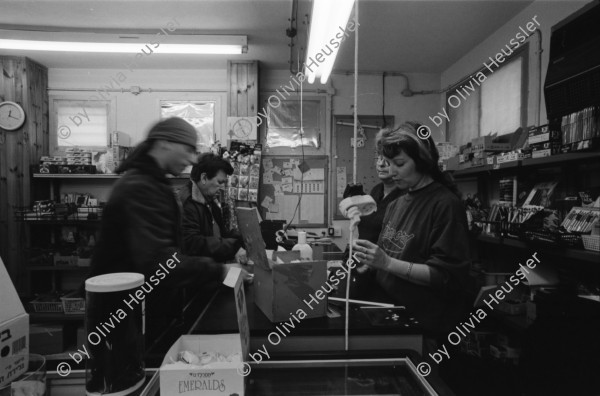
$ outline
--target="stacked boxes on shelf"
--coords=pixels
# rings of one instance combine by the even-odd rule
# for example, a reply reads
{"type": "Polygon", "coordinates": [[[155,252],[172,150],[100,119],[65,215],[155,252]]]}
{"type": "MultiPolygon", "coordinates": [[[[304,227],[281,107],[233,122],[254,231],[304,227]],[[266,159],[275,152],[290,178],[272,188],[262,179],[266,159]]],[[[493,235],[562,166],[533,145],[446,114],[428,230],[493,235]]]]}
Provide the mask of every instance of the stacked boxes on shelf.
{"type": "Polygon", "coordinates": [[[92,165],[92,152],[80,149],[75,147],[66,149],[66,155],[67,165],[92,165]]]}
{"type": "Polygon", "coordinates": [[[528,140],[529,147],[532,151],[532,158],[542,158],[560,153],[561,145],[561,131],[550,128],[549,125],[543,125],[538,127],[530,127],[529,131],[528,140]]]}
{"type": "Polygon", "coordinates": [[[511,144],[504,142],[494,142],[494,136],[487,135],[472,139],[471,144],[471,149],[473,152],[472,166],[482,166],[495,164],[495,154],[500,152],[509,151],[511,148],[511,144]]]}

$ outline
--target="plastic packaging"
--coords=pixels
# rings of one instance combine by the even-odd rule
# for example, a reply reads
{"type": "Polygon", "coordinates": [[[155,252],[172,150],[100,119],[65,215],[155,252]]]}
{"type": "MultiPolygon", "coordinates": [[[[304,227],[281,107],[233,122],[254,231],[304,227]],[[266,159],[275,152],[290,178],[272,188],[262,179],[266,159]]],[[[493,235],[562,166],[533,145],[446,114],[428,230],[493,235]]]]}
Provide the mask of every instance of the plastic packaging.
{"type": "Polygon", "coordinates": [[[306,261],[312,261],[313,253],[312,248],[306,242],[306,232],[300,231],[298,233],[298,243],[291,249],[294,251],[299,251],[301,260],[306,261]]]}

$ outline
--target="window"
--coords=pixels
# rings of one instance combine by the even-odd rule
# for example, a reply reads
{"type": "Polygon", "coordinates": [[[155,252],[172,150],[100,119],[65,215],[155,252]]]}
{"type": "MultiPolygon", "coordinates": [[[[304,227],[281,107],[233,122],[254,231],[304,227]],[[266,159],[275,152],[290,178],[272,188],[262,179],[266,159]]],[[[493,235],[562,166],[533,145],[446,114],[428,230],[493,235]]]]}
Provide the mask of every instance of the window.
{"type": "Polygon", "coordinates": [[[160,101],[161,113],[161,119],[173,117],[178,117],[182,118],[194,126],[197,132],[197,145],[198,149],[203,148],[210,148],[215,142],[215,115],[216,101],[160,101]]]}
{"type": "Polygon", "coordinates": [[[464,89],[473,82],[477,73],[458,87],[447,94],[447,108],[450,121],[448,125],[449,139],[452,143],[460,146],[469,142],[474,138],[494,134],[498,136],[512,133],[526,123],[527,101],[527,67],[528,45],[526,45],[492,72],[484,67],[485,78],[480,85],[472,84],[477,89],[464,89]],[[461,97],[467,97],[461,101],[461,97]]]}
{"type": "Polygon", "coordinates": [[[55,98],[51,102],[51,114],[50,118],[51,130],[50,153],[55,154],[63,153],[68,147],[75,147],[94,150],[105,150],[109,144],[108,140],[109,132],[114,129],[112,125],[112,101],[63,99],[55,98]]]}
{"type": "Polygon", "coordinates": [[[267,136],[267,147],[299,147],[301,145],[319,148],[320,128],[322,115],[321,100],[304,99],[302,105],[302,116],[304,136],[301,140],[300,135],[300,100],[290,100],[282,101],[278,107],[269,106],[268,111],[267,136]]]}

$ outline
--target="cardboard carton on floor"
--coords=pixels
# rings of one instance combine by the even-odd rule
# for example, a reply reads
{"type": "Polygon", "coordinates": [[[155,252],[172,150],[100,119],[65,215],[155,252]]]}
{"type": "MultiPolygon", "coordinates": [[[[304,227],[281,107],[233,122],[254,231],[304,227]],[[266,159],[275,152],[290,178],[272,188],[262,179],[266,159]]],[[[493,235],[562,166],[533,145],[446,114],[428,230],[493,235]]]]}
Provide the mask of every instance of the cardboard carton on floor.
{"type": "Polygon", "coordinates": [[[29,316],[25,311],[3,262],[0,257],[0,300],[2,305],[0,309],[0,387],[11,382],[27,370],[29,361],[29,316]]]}
{"type": "Polygon", "coordinates": [[[253,285],[256,304],[271,322],[288,321],[293,314],[298,314],[299,310],[303,310],[302,318],[326,317],[327,312],[327,295],[322,289],[327,286],[327,261],[305,261],[290,263],[291,254],[280,254],[283,263],[269,263],[265,249],[265,245],[260,230],[256,208],[237,208],[238,227],[243,237],[248,256],[254,263],[254,280],[253,285]]]}
{"type": "Polygon", "coordinates": [[[245,389],[245,375],[248,364],[244,362],[248,355],[249,345],[249,334],[244,290],[239,268],[232,268],[224,282],[228,286],[232,287],[236,302],[236,309],[240,333],[232,334],[198,335],[183,335],[173,344],[165,356],[160,369],[160,395],[165,396],[179,395],[183,393],[206,396],[238,395],[243,396],[245,389]],[[179,352],[188,351],[198,354],[204,352],[221,354],[227,356],[237,355],[240,359],[230,362],[215,362],[209,367],[179,363],[171,364],[177,361],[179,352]]]}

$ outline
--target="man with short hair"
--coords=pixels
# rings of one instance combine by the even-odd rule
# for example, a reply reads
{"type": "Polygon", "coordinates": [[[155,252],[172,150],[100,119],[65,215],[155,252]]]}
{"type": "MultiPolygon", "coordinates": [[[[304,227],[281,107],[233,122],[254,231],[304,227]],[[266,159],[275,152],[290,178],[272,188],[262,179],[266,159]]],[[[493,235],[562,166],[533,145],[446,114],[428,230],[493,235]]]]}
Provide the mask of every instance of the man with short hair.
{"type": "Polygon", "coordinates": [[[242,248],[243,243],[241,235],[238,231],[226,229],[220,204],[217,199],[218,195],[227,185],[227,176],[233,174],[233,168],[228,161],[212,153],[205,153],[200,155],[198,160],[192,169],[190,183],[180,191],[180,196],[183,207],[183,224],[184,254],[202,254],[210,257],[220,262],[226,262],[235,259],[241,264],[247,264],[246,251],[242,248]]]}

